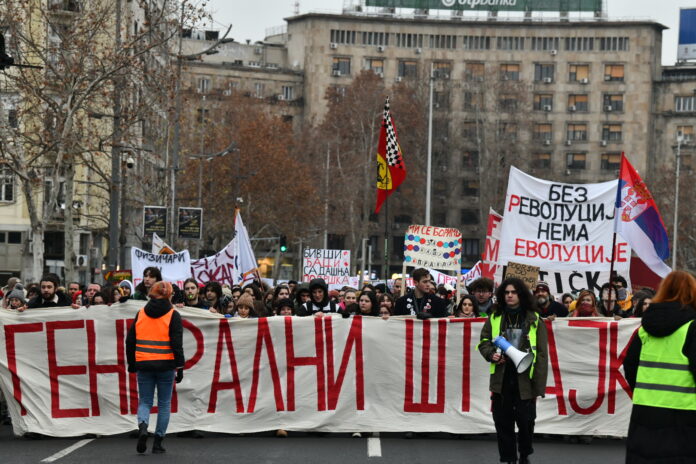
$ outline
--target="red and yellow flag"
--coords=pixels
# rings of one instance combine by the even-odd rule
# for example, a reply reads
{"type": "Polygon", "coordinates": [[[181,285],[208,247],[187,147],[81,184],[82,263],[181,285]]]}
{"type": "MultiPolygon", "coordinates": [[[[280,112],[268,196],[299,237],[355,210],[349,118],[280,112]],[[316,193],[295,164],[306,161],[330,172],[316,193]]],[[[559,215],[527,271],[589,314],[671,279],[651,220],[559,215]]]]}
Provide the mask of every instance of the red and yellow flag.
{"type": "Polygon", "coordinates": [[[375,215],[380,211],[382,205],[389,195],[395,191],[404,180],[406,176],[406,167],[405,167],[400,146],[398,142],[396,129],[390,113],[389,97],[387,97],[385,104],[382,123],[377,150],[377,197],[375,215]]]}

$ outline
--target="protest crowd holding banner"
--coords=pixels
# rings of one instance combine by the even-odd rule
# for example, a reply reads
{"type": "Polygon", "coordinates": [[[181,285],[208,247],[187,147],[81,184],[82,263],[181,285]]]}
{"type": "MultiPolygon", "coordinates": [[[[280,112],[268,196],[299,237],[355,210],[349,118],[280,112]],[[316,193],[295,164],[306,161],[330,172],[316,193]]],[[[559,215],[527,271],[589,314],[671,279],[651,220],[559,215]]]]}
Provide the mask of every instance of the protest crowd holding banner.
{"type": "MultiPolygon", "coordinates": [[[[125,352],[126,334],[143,301],[153,280],[175,283],[181,291],[170,300],[182,317],[186,376],[174,389],[170,432],[194,430],[243,434],[267,430],[344,432],[437,431],[456,433],[487,433],[495,430],[490,411],[489,369],[492,376],[496,366],[477,353],[484,337],[482,330],[495,322],[497,308],[509,303],[493,298],[494,287],[513,276],[530,288],[528,298],[548,345],[548,382],[536,404],[536,433],[625,436],[628,430],[632,391],[622,368],[632,338],[641,324],[644,294],[629,295],[630,245],[621,237],[615,238],[617,182],[593,184],[563,184],[537,179],[512,167],[503,215],[490,211],[484,255],[468,272],[462,273],[462,234],[454,228],[412,224],[405,232],[402,279],[383,276],[384,287],[372,289],[365,278],[351,275],[351,251],[309,248],[302,250],[302,282],[278,283],[272,289],[259,278],[248,234],[237,212],[233,238],[218,254],[192,261],[187,250],[176,252],[157,236],[151,253],[134,247],[132,257],[133,282],[106,290],[101,302],[93,298],[61,308],[38,295],[29,305],[0,311],[0,383],[16,434],[32,433],[59,436],[87,433],[114,434],[133,430],[138,401],[136,376],[128,370],[125,352]],[[445,317],[428,315],[431,306],[418,307],[418,300],[439,301],[438,294],[450,302],[445,317]],[[411,287],[405,298],[416,307],[415,316],[394,316],[394,302],[411,287]],[[465,300],[481,310],[472,314],[458,311],[465,300]],[[591,309],[583,297],[593,295],[591,309]],[[411,280],[408,269],[419,275],[411,280]]],[[[154,233],[163,234],[161,210],[149,214],[154,233]]],[[[201,221],[197,212],[191,210],[192,237],[201,221]]]]}

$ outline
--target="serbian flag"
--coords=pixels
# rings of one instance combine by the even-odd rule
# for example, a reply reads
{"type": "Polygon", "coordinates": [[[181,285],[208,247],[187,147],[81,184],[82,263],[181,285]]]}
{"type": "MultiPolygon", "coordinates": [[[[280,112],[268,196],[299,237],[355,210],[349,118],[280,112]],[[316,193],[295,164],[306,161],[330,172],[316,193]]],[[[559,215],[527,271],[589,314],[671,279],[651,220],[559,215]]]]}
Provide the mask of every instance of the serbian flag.
{"type": "Polygon", "coordinates": [[[387,97],[385,104],[377,151],[377,198],[375,214],[379,213],[382,205],[389,195],[394,192],[404,180],[406,176],[406,169],[403,161],[401,149],[397,139],[397,132],[390,111],[389,98],[387,97]]]}
{"type": "Polygon", "coordinates": [[[622,153],[616,202],[615,227],[615,232],[621,235],[644,263],[654,272],[664,278],[672,269],[663,262],[670,255],[668,234],[654,200],[645,183],[624,155],[622,153]]]}

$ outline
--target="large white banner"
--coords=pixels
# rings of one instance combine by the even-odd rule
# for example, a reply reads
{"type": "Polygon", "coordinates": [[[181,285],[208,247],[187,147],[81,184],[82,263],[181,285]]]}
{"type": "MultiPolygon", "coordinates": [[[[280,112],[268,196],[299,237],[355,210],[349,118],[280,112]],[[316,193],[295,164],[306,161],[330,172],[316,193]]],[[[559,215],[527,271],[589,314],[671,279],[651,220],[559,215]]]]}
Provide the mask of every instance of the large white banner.
{"type": "MultiPolygon", "coordinates": [[[[498,265],[504,265],[511,261],[540,267],[540,279],[548,282],[554,294],[589,289],[597,292],[603,283],[608,282],[612,253],[616,193],[618,181],[589,184],[566,184],[537,179],[513,167],[510,171],[500,242],[498,265]]],[[[615,248],[615,270],[628,280],[629,274],[631,250],[625,241],[618,236],[615,248]]]]}
{"type": "Polygon", "coordinates": [[[150,253],[138,248],[134,247],[131,250],[131,265],[134,285],[138,285],[142,280],[144,270],[148,267],[157,267],[161,272],[163,280],[178,284],[181,288],[184,280],[191,276],[191,264],[189,251],[187,250],[172,254],[158,254],[150,253]]]}
{"type": "MultiPolygon", "coordinates": [[[[184,323],[185,376],[173,396],[170,432],[192,429],[216,432],[245,433],[279,429],[341,432],[358,431],[441,431],[455,433],[485,433],[494,431],[490,410],[489,366],[476,350],[484,319],[445,319],[422,321],[410,318],[318,318],[276,317],[246,320],[230,319],[193,308],[180,309],[184,323]]],[[[23,313],[0,311],[0,386],[8,401],[15,433],[34,432],[54,436],[72,436],[89,433],[116,435],[136,428],[137,392],[136,375],[127,373],[124,342],[129,325],[140,305],[136,301],[117,305],[72,309],[27,310],[23,313]]],[[[549,323],[549,373],[546,397],[538,400],[536,430],[540,433],[580,435],[606,434],[626,435],[631,406],[627,385],[620,367],[630,339],[640,319],[558,319],[549,323]]]]}

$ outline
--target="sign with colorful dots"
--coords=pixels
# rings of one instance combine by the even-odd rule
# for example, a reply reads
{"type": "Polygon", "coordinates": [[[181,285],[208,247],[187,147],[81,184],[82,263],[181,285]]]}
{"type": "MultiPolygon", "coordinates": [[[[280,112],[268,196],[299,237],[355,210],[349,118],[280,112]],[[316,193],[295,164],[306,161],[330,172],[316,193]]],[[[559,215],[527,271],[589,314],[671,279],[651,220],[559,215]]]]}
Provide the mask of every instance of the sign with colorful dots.
{"type": "Polygon", "coordinates": [[[405,233],[404,252],[404,265],[410,267],[422,267],[434,269],[461,271],[462,234],[458,229],[419,225],[411,225],[405,233]]]}

